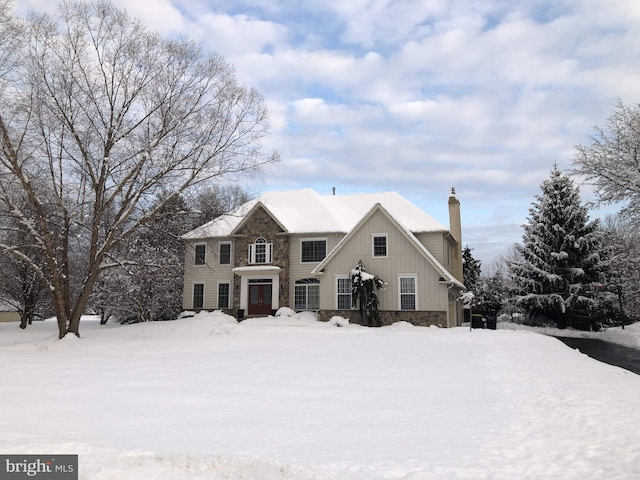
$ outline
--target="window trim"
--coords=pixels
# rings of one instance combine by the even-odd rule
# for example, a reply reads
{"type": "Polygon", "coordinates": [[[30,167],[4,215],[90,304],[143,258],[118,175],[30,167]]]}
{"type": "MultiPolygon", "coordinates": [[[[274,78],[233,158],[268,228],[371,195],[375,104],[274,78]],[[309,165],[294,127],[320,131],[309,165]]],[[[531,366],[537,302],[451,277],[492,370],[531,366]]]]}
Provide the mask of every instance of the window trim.
{"type": "Polygon", "coordinates": [[[379,233],[371,233],[371,252],[372,258],[388,258],[389,254],[389,247],[388,232],[383,232],[379,233]],[[376,247],[375,242],[376,238],[385,238],[385,255],[376,255],[376,247]]]}
{"type": "Polygon", "coordinates": [[[218,309],[228,309],[230,308],[231,300],[231,283],[227,281],[220,281],[222,282],[218,282],[217,289],[217,303],[218,309]],[[223,285],[227,285],[228,290],[227,297],[227,302],[226,306],[222,306],[220,303],[220,287],[223,285]]]}
{"type": "Polygon", "coordinates": [[[201,243],[196,243],[194,246],[194,266],[205,266],[207,262],[206,263],[207,257],[207,243],[203,242],[199,242],[201,243]],[[199,263],[198,247],[203,247],[204,249],[204,255],[202,258],[202,263],[199,263]]]}
{"type": "Polygon", "coordinates": [[[201,281],[197,282],[193,282],[192,285],[192,294],[191,298],[192,302],[191,301],[192,309],[195,310],[200,310],[204,309],[206,292],[206,287],[205,282],[199,282],[201,281]],[[202,287],[202,304],[203,305],[196,307],[196,301],[195,303],[196,297],[196,286],[198,286],[201,285],[202,287]]]}
{"type": "Polygon", "coordinates": [[[348,294],[349,298],[349,306],[348,310],[353,310],[353,305],[351,289],[352,289],[351,280],[351,276],[348,274],[337,274],[335,277],[334,291],[335,299],[335,304],[336,310],[345,310],[344,308],[340,308],[339,304],[339,300],[340,296],[346,296],[346,293],[340,293],[338,289],[339,284],[339,280],[349,280],[349,290],[348,294]]]}
{"type": "Polygon", "coordinates": [[[414,273],[409,273],[405,274],[397,274],[398,282],[398,286],[397,290],[398,296],[398,311],[418,311],[418,275],[414,273]],[[414,292],[404,293],[402,291],[402,279],[407,278],[413,279],[414,283],[414,292]],[[414,309],[402,309],[402,299],[403,295],[413,295],[414,299],[414,309]]]}
{"type": "Polygon", "coordinates": [[[303,264],[320,263],[326,258],[327,254],[327,245],[328,241],[327,237],[311,237],[307,238],[300,238],[300,263],[303,264]],[[324,242],[325,246],[325,254],[323,258],[319,260],[315,260],[305,261],[303,258],[303,242],[324,242]]]}
{"type": "Polygon", "coordinates": [[[305,279],[299,279],[294,282],[294,307],[296,311],[315,311],[319,310],[320,306],[320,281],[317,279],[311,279],[307,278],[305,279]],[[317,290],[317,298],[318,304],[316,308],[310,307],[309,302],[309,287],[315,287],[317,290]],[[296,288],[304,288],[305,294],[304,307],[300,309],[296,301],[296,288]]]}
{"type": "Polygon", "coordinates": [[[231,241],[219,241],[218,244],[218,264],[222,266],[231,265],[232,265],[233,261],[233,242],[231,241]],[[227,263],[222,263],[222,256],[221,247],[224,245],[229,245],[229,262],[227,263]]]}
{"type": "Polygon", "coordinates": [[[261,236],[256,239],[254,243],[249,244],[248,251],[248,263],[254,265],[265,265],[273,263],[273,243],[269,243],[266,238],[261,236]],[[264,245],[264,252],[257,253],[256,245],[264,245]],[[257,259],[258,255],[264,255],[265,261],[258,262],[257,259]]]}

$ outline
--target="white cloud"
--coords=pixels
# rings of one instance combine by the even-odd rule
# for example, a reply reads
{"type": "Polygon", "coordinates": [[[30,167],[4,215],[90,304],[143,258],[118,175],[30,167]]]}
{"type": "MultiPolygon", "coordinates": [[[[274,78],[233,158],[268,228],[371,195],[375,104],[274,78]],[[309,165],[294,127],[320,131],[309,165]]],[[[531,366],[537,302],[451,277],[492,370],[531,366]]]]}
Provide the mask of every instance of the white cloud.
{"type": "MultiPolygon", "coordinates": [[[[494,243],[482,239],[493,235],[502,242],[517,229],[527,216],[529,205],[556,161],[562,169],[568,167],[575,143],[585,142],[595,123],[603,123],[618,96],[626,103],[640,102],[640,73],[636,67],[640,52],[640,2],[625,0],[459,0],[455,2],[444,0],[315,0],[307,2],[276,0],[146,0],[117,0],[133,14],[168,35],[184,34],[195,38],[236,66],[239,79],[263,92],[272,112],[272,133],[264,145],[282,151],[283,162],[266,176],[262,189],[308,186],[324,189],[335,184],[341,192],[356,190],[398,190],[425,208],[440,211],[441,196],[446,199],[450,186],[457,186],[466,224],[473,240],[493,249],[494,243]],[[495,232],[480,229],[496,224],[495,232]]],[[[21,0],[19,5],[48,6],[35,0],[21,0]]],[[[520,241],[520,232],[509,241],[520,241]]]]}

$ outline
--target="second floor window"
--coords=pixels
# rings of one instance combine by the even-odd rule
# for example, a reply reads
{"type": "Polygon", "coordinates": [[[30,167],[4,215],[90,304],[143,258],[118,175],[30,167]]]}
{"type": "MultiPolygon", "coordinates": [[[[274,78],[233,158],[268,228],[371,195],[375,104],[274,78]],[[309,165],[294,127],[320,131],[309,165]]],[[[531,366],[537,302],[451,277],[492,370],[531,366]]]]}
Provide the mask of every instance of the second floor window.
{"type": "Polygon", "coordinates": [[[254,244],[249,244],[249,263],[254,264],[264,264],[272,262],[272,258],[273,244],[268,242],[264,237],[259,237],[254,244]]]}
{"type": "Polygon", "coordinates": [[[195,246],[195,265],[205,265],[206,263],[206,245],[202,244],[200,244],[195,246]]]}
{"type": "Polygon", "coordinates": [[[326,254],[326,245],[327,241],[325,239],[321,239],[317,240],[313,239],[314,240],[301,240],[301,263],[312,262],[321,262],[325,258],[326,254]]]}
{"type": "Polygon", "coordinates": [[[229,265],[231,262],[231,243],[227,242],[221,242],[219,245],[219,265],[229,265]]]}

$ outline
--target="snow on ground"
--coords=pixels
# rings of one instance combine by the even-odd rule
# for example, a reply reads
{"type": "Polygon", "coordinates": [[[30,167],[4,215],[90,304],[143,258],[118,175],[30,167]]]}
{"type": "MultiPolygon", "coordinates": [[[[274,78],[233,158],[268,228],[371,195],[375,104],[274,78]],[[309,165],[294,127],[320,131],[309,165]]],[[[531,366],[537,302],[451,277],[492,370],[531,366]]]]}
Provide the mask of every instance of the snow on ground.
{"type": "Polygon", "coordinates": [[[421,328],[402,324],[372,330],[345,322],[319,323],[310,315],[272,317],[241,322],[217,312],[169,322],[100,326],[94,318],[81,323],[82,338],[56,339],[56,325],[53,321],[39,322],[22,331],[14,324],[0,324],[0,361],[3,366],[0,412],[0,453],[78,453],[81,479],[137,479],[395,479],[418,480],[447,479],[640,479],[640,376],[596,361],[550,337],[526,331],[421,328]]]}

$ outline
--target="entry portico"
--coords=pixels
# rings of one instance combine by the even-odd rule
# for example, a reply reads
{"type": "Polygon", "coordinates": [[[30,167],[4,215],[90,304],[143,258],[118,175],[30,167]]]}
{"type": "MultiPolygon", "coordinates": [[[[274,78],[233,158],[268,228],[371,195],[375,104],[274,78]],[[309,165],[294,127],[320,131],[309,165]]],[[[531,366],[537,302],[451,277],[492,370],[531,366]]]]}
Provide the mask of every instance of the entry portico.
{"type": "Polygon", "coordinates": [[[244,310],[249,316],[258,315],[268,315],[279,308],[280,273],[281,268],[277,266],[246,266],[233,268],[232,272],[241,278],[239,283],[240,289],[239,297],[240,305],[240,309],[244,310]]]}

